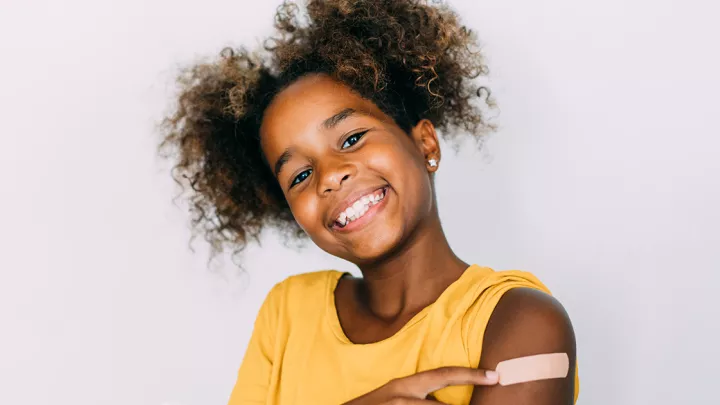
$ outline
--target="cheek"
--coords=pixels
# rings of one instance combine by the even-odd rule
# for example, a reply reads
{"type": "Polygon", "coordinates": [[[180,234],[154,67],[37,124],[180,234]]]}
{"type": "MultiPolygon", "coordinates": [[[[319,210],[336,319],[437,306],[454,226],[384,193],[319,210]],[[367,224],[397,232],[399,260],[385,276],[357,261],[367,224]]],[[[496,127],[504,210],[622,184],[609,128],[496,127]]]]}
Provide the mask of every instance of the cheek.
{"type": "Polygon", "coordinates": [[[407,146],[396,143],[378,143],[367,148],[366,153],[366,163],[371,170],[378,173],[389,181],[394,188],[400,188],[407,181],[416,181],[424,170],[424,166],[418,166],[418,159],[407,146]]]}
{"type": "Polygon", "coordinates": [[[418,205],[422,205],[426,196],[431,196],[431,189],[430,180],[424,163],[420,157],[416,155],[412,149],[405,145],[394,144],[373,146],[375,150],[369,151],[367,163],[369,168],[387,180],[401,199],[402,205],[408,213],[421,209],[418,205]]]}
{"type": "Polygon", "coordinates": [[[306,231],[308,234],[312,234],[315,229],[318,225],[322,225],[318,203],[317,199],[312,196],[310,191],[304,190],[301,194],[289,200],[291,210],[295,219],[302,229],[306,231]]]}

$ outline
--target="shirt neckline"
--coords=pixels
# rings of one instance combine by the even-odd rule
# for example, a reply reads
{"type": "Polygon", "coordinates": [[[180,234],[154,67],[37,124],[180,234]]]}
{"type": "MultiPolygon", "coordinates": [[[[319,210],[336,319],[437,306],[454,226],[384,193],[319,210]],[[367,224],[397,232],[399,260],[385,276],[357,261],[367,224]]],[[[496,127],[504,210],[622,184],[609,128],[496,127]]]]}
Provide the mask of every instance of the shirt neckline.
{"type": "Polygon", "coordinates": [[[484,268],[472,263],[460,276],[443,291],[436,301],[428,305],[416,314],[399,330],[392,335],[386,338],[376,342],[366,343],[355,343],[350,340],[345,333],[340,323],[335,300],[335,292],[340,279],[345,275],[351,275],[351,273],[334,270],[330,272],[330,277],[328,277],[326,291],[326,316],[330,327],[335,336],[344,344],[356,346],[364,346],[379,345],[394,340],[426,317],[436,302],[440,301],[442,298],[451,293],[461,285],[463,280],[476,270],[481,270],[484,268]]]}

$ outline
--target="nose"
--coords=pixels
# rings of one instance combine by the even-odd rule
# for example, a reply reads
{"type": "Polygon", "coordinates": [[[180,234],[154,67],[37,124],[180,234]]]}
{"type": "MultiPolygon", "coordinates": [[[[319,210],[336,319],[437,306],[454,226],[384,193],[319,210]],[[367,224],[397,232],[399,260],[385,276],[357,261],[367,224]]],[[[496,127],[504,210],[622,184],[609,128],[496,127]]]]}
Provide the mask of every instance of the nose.
{"type": "Polygon", "coordinates": [[[323,165],[318,184],[318,194],[322,196],[326,195],[334,191],[340,190],[345,182],[355,176],[357,170],[355,166],[348,162],[334,160],[323,165]]]}

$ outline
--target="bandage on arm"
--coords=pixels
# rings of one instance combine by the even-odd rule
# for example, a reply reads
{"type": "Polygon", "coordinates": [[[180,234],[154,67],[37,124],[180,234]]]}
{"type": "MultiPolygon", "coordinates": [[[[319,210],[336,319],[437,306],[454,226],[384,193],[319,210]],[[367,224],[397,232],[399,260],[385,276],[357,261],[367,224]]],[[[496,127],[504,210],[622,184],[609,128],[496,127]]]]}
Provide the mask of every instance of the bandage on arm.
{"type": "Polygon", "coordinates": [[[499,384],[503,386],[540,380],[563,378],[567,377],[569,370],[569,356],[565,353],[551,353],[522,357],[499,362],[496,369],[499,375],[499,384]]]}

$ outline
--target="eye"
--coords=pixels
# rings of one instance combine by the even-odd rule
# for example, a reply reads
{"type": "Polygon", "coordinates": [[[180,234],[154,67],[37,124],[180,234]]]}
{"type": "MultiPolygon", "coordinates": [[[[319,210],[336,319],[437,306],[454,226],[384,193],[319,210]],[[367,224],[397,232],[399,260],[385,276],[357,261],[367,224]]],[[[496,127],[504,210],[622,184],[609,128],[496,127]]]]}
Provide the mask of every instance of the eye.
{"type": "Polygon", "coordinates": [[[342,145],[342,149],[345,149],[352,146],[358,142],[368,131],[368,130],[354,134],[350,136],[344,141],[342,145]]]}
{"type": "Polygon", "coordinates": [[[292,181],[290,187],[291,188],[305,180],[311,173],[313,169],[309,169],[302,172],[295,177],[292,181]]]}

